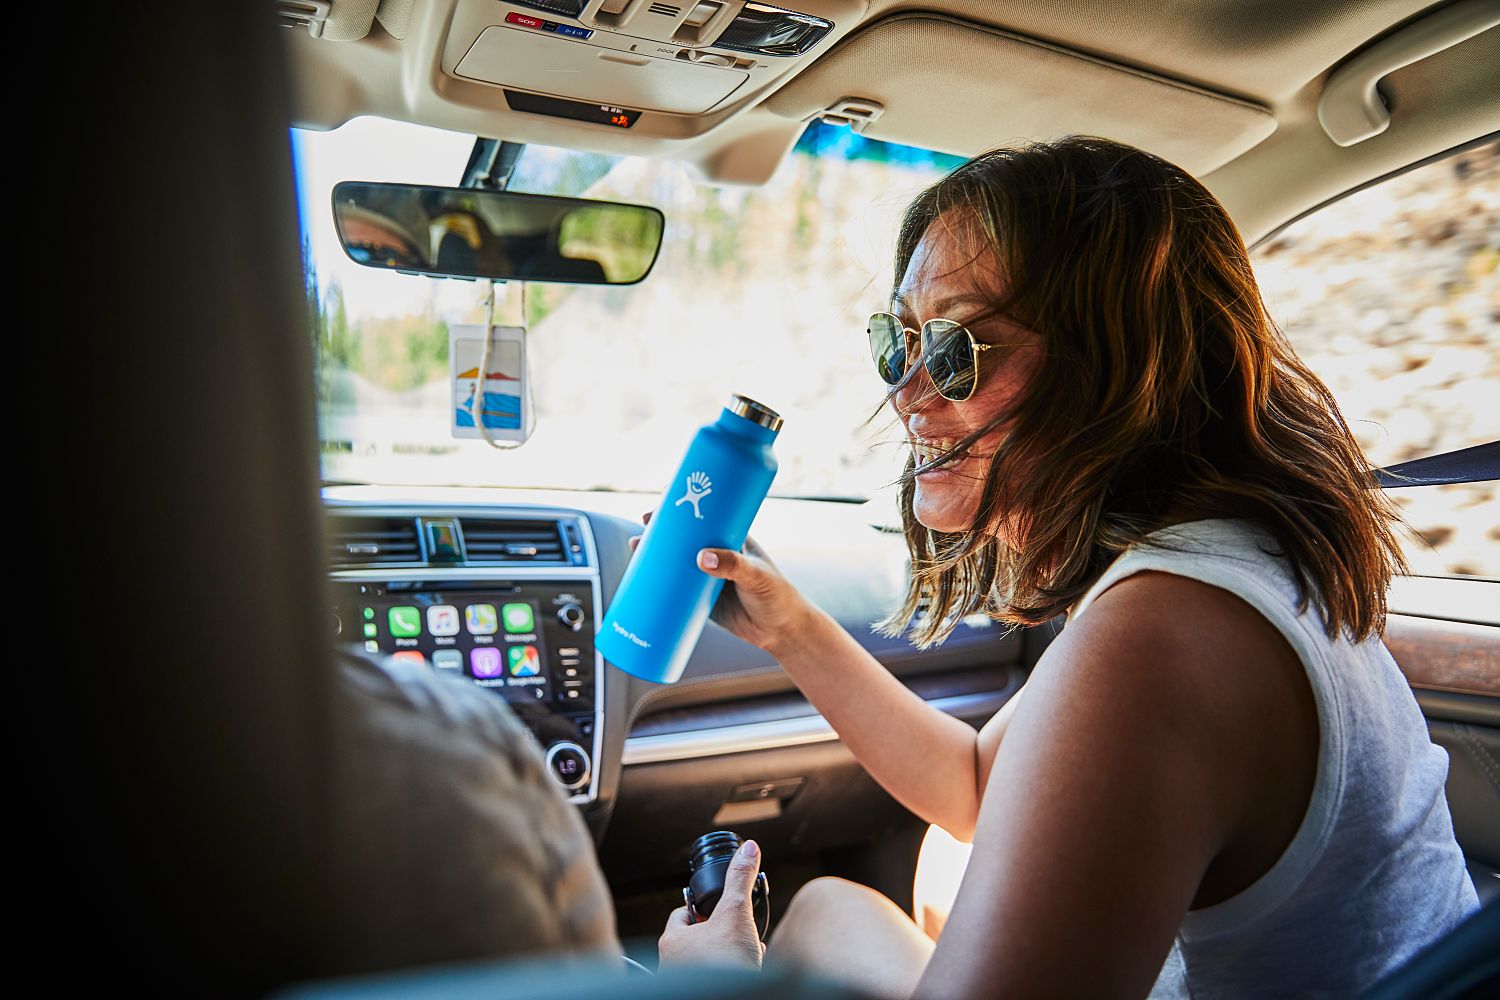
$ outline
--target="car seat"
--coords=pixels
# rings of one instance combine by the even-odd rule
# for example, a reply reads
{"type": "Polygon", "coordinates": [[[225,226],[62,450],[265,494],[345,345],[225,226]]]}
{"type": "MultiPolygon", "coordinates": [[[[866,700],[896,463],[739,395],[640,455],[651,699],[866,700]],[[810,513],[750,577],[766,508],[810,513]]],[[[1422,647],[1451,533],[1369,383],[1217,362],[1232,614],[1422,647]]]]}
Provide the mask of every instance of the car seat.
{"type": "Polygon", "coordinates": [[[1364,1000],[1457,1000],[1461,998],[1500,996],[1500,902],[1491,902],[1363,995],[1364,1000]]]}

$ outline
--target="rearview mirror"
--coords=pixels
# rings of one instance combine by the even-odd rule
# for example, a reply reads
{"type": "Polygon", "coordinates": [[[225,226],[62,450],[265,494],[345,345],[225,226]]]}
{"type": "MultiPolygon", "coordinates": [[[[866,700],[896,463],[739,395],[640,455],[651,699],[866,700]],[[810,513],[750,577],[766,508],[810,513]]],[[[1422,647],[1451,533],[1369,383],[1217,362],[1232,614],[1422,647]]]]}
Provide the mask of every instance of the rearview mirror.
{"type": "Polygon", "coordinates": [[[371,267],[446,277],[594,284],[627,285],[643,280],[655,262],[664,229],[664,215],[653,207],[525,193],[364,182],[341,182],[333,188],[334,217],[340,241],[352,261],[371,267]]]}

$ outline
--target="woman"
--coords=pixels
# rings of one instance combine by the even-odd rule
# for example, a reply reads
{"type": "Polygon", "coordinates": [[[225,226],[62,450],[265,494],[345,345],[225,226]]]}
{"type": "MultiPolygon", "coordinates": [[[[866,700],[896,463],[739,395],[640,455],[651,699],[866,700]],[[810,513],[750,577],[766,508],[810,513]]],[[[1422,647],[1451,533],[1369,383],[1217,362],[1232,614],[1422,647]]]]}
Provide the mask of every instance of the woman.
{"type": "MultiPolygon", "coordinates": [[[[795,897],[768,950],[886,995],[932,997],[1348,994],[1372,984],[1476,907],[1443,795],[1447,757],[1432,745],[1411,693],[1380,640],[1388,581],[1403,568],[1392,513],[1326,388],[1302,366],[1265,312],[1241,238],[1221,206],[1193,177],[1154,156],[1101,139],[1078,138],[983,154],[921,194],[907,212],[899,238],[891,312],[871,318],[870,345],[913,449],[900,494],[913,571],[903,607],[883,625],[894,634],[913,619],[918,644],[936,642],[973,611],[1025,626],[1069,615],[1021,693],[978,733],[922,703],[780,576],[762,552],[703,551],[702,569],[732,582],[716,612],[722,625],[774,654],[867,770],[911,811],[975,846],[953,910],[935,948],[891,902],[853,883],[817,879],[795,897]]],[[[693,926],[677,911],[661,941],[663,966],[698,958],[761,960],[739,906],[693,926]]],[[[759,859],[739,857],[738,888],[759,859]]]]}

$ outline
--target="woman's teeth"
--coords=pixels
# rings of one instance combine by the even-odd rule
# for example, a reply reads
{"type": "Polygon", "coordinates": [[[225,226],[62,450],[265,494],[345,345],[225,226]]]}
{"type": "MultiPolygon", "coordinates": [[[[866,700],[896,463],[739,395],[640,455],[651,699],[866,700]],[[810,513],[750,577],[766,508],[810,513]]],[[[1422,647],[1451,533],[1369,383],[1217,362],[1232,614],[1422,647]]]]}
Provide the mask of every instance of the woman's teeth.
{"type": "Polygon", "coordinates": [[[913,439],[912,446],[918,465],[929,464],[952,450],[955,442],[950,439],[931,440],[927,439],[913,439]]]}

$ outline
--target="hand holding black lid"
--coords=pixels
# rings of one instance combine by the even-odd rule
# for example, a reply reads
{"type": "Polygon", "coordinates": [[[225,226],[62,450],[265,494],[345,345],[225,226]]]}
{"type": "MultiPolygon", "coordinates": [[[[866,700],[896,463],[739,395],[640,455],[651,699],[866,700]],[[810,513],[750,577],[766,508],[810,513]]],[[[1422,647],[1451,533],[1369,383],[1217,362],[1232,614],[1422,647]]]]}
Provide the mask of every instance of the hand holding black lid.
{"type": "Polygon", "coordinates": [[[769,906],[764,876],[759,872],[760,852],[755,840],[744,841],[726,860],[723,849],[739,839],[732,834],[714,833],[699,839],[693,850],[693,878],[685,896],[691,894],[692,903],[674,909],[659,940],[659,969],[692,964],[725,964],[759,969],[764,953],[761,937],[769,906]],[[718,871],[723,873],[722,890],[715,894],[718,871]],[[757,908],[762,919],[757,927],[757,908]]]}

